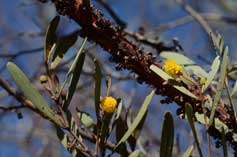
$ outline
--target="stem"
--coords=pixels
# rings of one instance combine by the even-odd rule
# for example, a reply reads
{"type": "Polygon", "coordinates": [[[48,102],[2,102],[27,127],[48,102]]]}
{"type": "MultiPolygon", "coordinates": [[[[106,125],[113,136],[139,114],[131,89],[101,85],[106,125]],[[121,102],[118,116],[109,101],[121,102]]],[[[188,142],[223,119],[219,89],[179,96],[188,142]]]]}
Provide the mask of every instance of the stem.
{"type": "Polygon", "coordinates": [[[204,103],[205,100],[203,94],[204,90],[203,86],[204,87],[203,85],[202,88],[200,92],[201,98],[202,112],[203,110],[205,124],[206,128],[206,133],[208,145],[208,157],[211,157],[211,146],[210,137],[208,131],[209,126],[207,120],[206,112],[205,108],[204,103]]]}

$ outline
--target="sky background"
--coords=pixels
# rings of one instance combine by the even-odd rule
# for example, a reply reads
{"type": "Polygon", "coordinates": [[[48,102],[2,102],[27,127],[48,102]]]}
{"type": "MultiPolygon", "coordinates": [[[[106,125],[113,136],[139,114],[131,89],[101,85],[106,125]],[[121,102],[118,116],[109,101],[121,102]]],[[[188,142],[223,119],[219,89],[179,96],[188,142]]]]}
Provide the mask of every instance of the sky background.
{"type": "MultiPolygon", "coordinates": [[[[197,56],[201,56],[210,62],[216,57],[214,53],[208,36],[199,24],[195,21],[181,25],[171,29],[157,31],[160,26],[188,15],[174,0],[161,1],[157,0],[106,0],[123,21],[127,23],[127,29],[131,31],[137,31],[140,26],[145,27],[147,36],[153,39],[157,37],[170,46],[173,38],[177,38],[182,46],[186,55],[197,62],[204,68],[209,70],[211,66],[197,56]]],[[[44,44],[44,37],[45,31],[49,22],[56,14],[54,6],[50,3],[42,4],[34,0],[0,0],[0,54],[12,54],[29,49],[42,48],[44,44]]],[[[59,143],[49,122],[42,119],[35,124],[35,119],[40,119],[38,116],[26,110],[21,110],[24,118],[19,120],[15,112],[0,113],[0,157],[31,157],[33,153],[35,157],[42,156],[49,149],[58,149],[53,156],[69,157],[70,156],[59,143]],[[47,148],[41,149],[45,144],[47,148]],[[34,132],[31,129],[38,128],[34,132]]],[[[155,96],[149,108],[149,113],[146,122],[151,128],[152,132],[158,137],[160,136],[162,121],[165,111],[172,111],[175,119],[175,136],[180,138],[180,146],[182,153],[190,144],[194,143],[189,126],[186,121],[179,119],[176,115],[177,104],[161,105],[159,102],[161,96],[155,96]]],[[[0,58],[0,75],[10,82],[11,80],[5,66],[7,61],[12,60],[30,77],[33,77],[32,81],[37,84],[37,79],[39,75],[43,73],[42,68],[39,70],[43,57],[43,51],[35,53],[24,55],[14,58],[0,58]]],[[[220,33],[223,37],[230,50],[230,58],[232,63],[236,62],[237,38],[237,29],[236,24],[232,24],[221,21],[208,21],[212,28],[220,33]]],[[[236,12],[223,6],[218,0],[191,0],[187,2],[196,10],[203,13],[209,13],[236,18],[236,12]]],[[[136,102],[142,103],[145,97],[152,89],[145,85],[140,85],[131,81],[125,82],[118,82],[112,91],[116,92],[116,86],[125,92],[118,96],[126,97],[126,93],[131,93],[131,88],[136,86],[136,91],[132,101],[132,105],[142,105],[136,102]]],[[[57,31],[59,35],[64,35],[79,28],[77,24],[67,18],[62,17],[57,31]]],[[[7,104],[17,104],[10,97],[6,97],[6,93],[0,87],[0,105],[7,104]]],[[[202,125],[196,125],[199,132],[203,150],[205,153],[207,147],[205,133],[202,125]]],[[[109,55],[98,47],[99,52],[97,56],[104,59],[112,68],[115,64],[107,62],[109,55]]],[[[71,49],[65,58],[70,58],[74,53],[81,43],[81,39],[79,39],[75,47],[71,49]]],[[[95,1],[91,2],[104,13],[106,17],[112,20],[106,11],[95,1]]],[[[213,155],[219,156],[223,149],[213,148],[213,155]]],[[[231,4],[235,4],[237,2],[227,1],[231,4]]],[[[128,72],[122,72],[122,74],[128,74],[128,72]]],[[[84,109],[90,111],[90,107],[84,109]]],[[[10,84],[15,87],[14,83],[10,84]]],[[[126,103],[127,98],[124,98],[126,103]]]]}

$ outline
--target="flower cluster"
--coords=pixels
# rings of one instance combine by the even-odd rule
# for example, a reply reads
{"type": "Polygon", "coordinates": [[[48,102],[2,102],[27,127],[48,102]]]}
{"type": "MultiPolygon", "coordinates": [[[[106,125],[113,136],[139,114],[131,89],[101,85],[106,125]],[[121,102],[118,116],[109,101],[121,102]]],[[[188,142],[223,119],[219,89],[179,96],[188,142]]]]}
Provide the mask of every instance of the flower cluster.
{"type": "Polygon", "coordinates": [[[183,72],[183,67],[181,65],[177,64],[175,60],[169,59],[167,59],[164,63],[164,67],[163,67],[165,72],[172,76],[172,77],[176,77],[182,74],[183,72]]]}
{"type": "Polygon", "coordinates": [[[207,78],[204,77],[200,78],[200,83],[201,85],[205,85],[206,81],[206,79],[207,78]]]}
{"type": "Polygon", "coordinates": [[[110,96],[108,97],[109,96],[102,98],[100,105],[102,106],[100,106],[103,111],[107,113],[113,113],[115,111],[117,104],[117,100],[110,96]]]}
{"type": "Polygon", "coordinates": [[[48,81],[48,77],[45,75],[41,75],[39,79],[41,84],[46,83],[48,81]]]}

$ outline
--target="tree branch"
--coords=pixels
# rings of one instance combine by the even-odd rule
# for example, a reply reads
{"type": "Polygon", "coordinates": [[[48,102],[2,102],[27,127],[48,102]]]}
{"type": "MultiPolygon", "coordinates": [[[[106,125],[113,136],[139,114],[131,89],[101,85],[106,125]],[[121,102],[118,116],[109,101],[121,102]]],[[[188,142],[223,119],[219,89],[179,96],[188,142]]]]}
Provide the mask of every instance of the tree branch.
{"type": "MultiPolygon", "coordinates": [[[[122,69],[129,70],[137,74],[139,83],[144,82],[156,89],[156,93],[165,96],[167,96],[181,106],[178,112],[180,111],[183,112],[183,108],[185,103],[192,104],[194,111],[202,113],[201,99],[196,100],[180,92],[170,85],[163,82],[165,82],[161,77],[157,76],[154,72],[149,69],[150,65],[156,65],[157,67],[161,67],[154,59],[151,54],[148,55],[143,53],[138,47],[126,39],[124,32],[113,27],[109,20],[105,19],[100,12],[91,5],[88,0],[67,0],[63,1],[57,0],[51,0],[55,5],[57,10],[61,15],[65,15],[72,19],[76,22],[82,27],[80,36],[84,37],[88,37],[89,40],[94,42],[98,44],[107,51],[111,53],[113,57],[113,60],[116,64],[116,69],[120,70],[122,69]]],[[[226,108],[225,105],[219,105],[217,110],[217,114],[218,118],[230,128],[228,129],[233,129],[233,133],[237,133],[237,126],[236,121],[226,108]]],[[[232,135],[228,139],[231,143],[237,145],[234,141],[232,135]]],[[[197,95],[197,91],[194,90],[193,93],[197,95]]],[[[162,51],[164,49],[158,49],[158,51],[162,51]]],[[[217,134],[213,133],[211,134],[214,136],[217,134]]],[[[207,26],[207,32],[209,29],[207,26]]]]}

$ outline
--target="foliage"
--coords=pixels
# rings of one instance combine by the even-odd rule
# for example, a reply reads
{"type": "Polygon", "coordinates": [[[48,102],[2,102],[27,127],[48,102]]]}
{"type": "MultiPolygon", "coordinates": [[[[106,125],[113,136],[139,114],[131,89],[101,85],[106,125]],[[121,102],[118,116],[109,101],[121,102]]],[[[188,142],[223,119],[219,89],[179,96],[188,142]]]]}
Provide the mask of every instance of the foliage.
{"type": "MultiPolygon", "coordinates": [[[[199,65],[190,58],[183,52],[178,52],[174,50],[164,50],[159,55],[163,63],[159,63],[155,62],[153,56],[149,54],[143,54],[138,48],[126,54],[124,52],[131,49],[137,45],[130,46],[126,38],[119,39],[113,36],[116,40],[112,41],[114,45],[110,44],[110,35],[106,36],[102,35],[104,33],[113,33],[117,31],[111,27],[109,23],[101,28],[102,22],[106,22],[101,16],[98,12],[94,12],[90,5],[89,1],[83,1],[84,5],[80,11],[88,9],[87,15],[91,11],[91,19],[86,20],[85,25],[97,18],[100,22],[93,22],[92,26],[88,26],[89,31],[84,28],[83,22],[77,21],[82,27],[82,32],[79,33],[84,39],[77,53],[70,59],[68,67],[63,64],[69,51],[78,40],[78,32],[61,37],[56,33],[60,22],[60,16],[56,16],[49,25],[46,31],[44,47],[44,66],[46,75],[40,75],[41,91],[38,90],[36,86],[16,64],[12,62],[7,62],[7,70],[22,94],[17,93],[8,89],[8,93],[13,96],[25,107],[29,107],[40,116],[50,121],[53,125],[55,129],[55,134],[67,151],[74,157],[85,156],[109,156],[116,155],[133,157],[148,156],[150,152],[145,136],[143,136],[143,131],[147,129],[146,124],[147,118],[154,102],[152,99],[155,93],[170,97],[164,100],[165,103],[176,102],[180,107],[177,112],[178,116],[189,123],[193,137],[194,142],[187,147],[185,151],[175,152],[175,125],[172,112],[165,112],[164,117],[161,136],[156,134],[160,141],[159,146],[156,150],[156,154],[162,157],[172,157],[175,153],[180,156],[187,157],[192,156],[196,150],[200,156],[204,156],[204,152],[195,122],[205,126],[207,139],[214,137],[218,143],[220,140],[223,147],[223,155],[226,157],[228,152],[227,141],[235,148],[237,141],[236,134],[236,117],[233,103],[237,89],[237,82],[230,79],[230,73],[237,70],[234,65],[232,71],[227,68],[231,64],[229,61],[229,50],[220,34],[210,35],[216,55],[209,66],[209,70],[199,65]],[[113,87],[117,88],[112,82],[115,76],[108,76],[104,67],[98,56],[89,53],[90,49],[87,39],[94,40],[106,50],[112,53],[111,61],[116,63],[116,68],[119,70],[123,69],[130,70],[138,75],[137,80],[140,82],[144,82],[154,88],[145,98],[142,104],[136,103],[136,113],[132,106],[132,98],[118,97],[119,93],[116,89],[112,91],[113,87]],[[89,86],[86,90],[91,92],[89,97],[95,101],[91,102],[94,109],[87,110],[83,110],[81,101],[76,101],[77,106],[73,111],[73,99],[81,100],[83,94],[81,82],[89,80],[84,80],[84,73],[92,76],[93,80],[93,87],[89,86]],[[90,72],[86,71],[87,65],[87,57],[93,61],[89,63],[93,68],[90,72]],[[62,76],[57,70],[63,67],[67,70],[62,76]],[[94,37],[93,33],[103,32],[100,37],[94,37]],[[115,52],[112,51],[117,48],[124,51],[123,53],[119,51],[115,52]],[[116,45],[115,41],[122,41],[123,44],[116,45]],[[104,81],[107,89],[103,89],[104,81]],[[124,44],[127,49],[123,48],[124,44]]],[[[68,14],[68,10],[73,8],[59,8],[66,4],[61,1],[54,1],[58,12],[62,14],[67,14],[70,18],[77,15],[72,14],[68,14]]],[[[208,154],[211,154],[210,143],[208,143],[208,154]]],[[[7,90],[7,86],[0,82],[2,87],[7,90]]]]}

